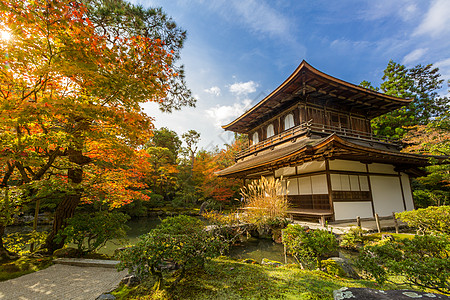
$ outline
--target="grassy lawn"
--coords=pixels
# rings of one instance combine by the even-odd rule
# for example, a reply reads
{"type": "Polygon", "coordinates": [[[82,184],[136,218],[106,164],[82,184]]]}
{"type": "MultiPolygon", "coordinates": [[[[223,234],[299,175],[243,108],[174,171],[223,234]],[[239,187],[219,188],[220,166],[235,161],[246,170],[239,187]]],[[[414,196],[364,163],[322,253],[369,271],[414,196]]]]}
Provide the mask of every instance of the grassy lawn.
{"type": "Polygon", "coordinates": [[[15,278],[27,274],[44,269],[52,265],[52,259],[54,259],[50,257],[40,258],[36,258],[22,257],[14,261],[2,262],[0,265],[0,281],[3,281],[15,278]]]}
{"type": "Polygon", "coordinates": [[[185,279],[173,287],[156,291],[153,288],[155,282],[150,279],[137,287],[133,288],[122,287],[115,291],[114,295],[119,299],[333,299],[332,291],[343,287],[362,287],[392,289],[400,287],[391,285],[378,286],[375,282],[362,280],[353,280],[331,276],[322,272],[301,270],[297,265],[287,265],[279,268],[254,264],[247,264],[224,257],[213,260],[207,264],[204,271],[198,271],[188,275],[185,279]]]}

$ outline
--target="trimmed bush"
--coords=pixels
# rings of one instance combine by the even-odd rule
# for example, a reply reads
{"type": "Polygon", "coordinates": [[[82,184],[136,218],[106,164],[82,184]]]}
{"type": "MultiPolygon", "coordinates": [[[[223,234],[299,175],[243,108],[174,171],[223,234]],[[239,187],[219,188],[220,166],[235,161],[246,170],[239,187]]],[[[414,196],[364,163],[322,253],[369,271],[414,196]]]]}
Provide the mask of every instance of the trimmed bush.
{"type": "Polygon", "coordinates": [[[182,215],[166,218],[154,229],[147,234],[140,236],[140,240],[135,246],[129,247],[118,254],[120,261],[119,270],[128,269],[133,273],[142,278],[152,275],[158,278],[160,285],[165,278],[174,277],[176,283],[183,278],[186,271],[196,268],[203,268],[205,262],[209,259],[220,255],[226,247],[226,243],[204,230],[203,223],[198,219],[193,217],[182,215]],[[169,272],[164,271],[173,268],[180,270],[174,274],[165,277],[169,272]]]}
{"type": "Polygon", "coordinates": [[[283,231],[283,235],[282,242],[286,247],[289,254],[293,255],[296,259],[303,267],[311,269],[317,268],[321,268],[321,259],[327,254],[329,254],[337,250],[338,244],[336,237],[331,233],[326,230],[319,229],[315,230],[307,229],[300,225],[289,224],[283,231]]]}
{"type": "Polygon", "coordinates": [[[374,278],[379,284],[389,281],[390,276],[398,276],[397,279],[403,279],[405,284],[433,289],[440,292],[446,293],[450,293],[450,237],[446,235],[442,235],[434,236],[430,235],[420,236],[416,235],[413,239],[404,239],[393,241],[385,239],[373,245],[368,245],[363,248],[357,261],[358,267],[365,271],[365,275],[370,278],[374,278]]]}
{"type": "Polygon", "coordinates": [[[424,209],[419,209],[411,211],[407,211],[399,213],[396,213],[396,217],[405,222],[411,227],[417,229],[420,233],[425,234],[445,234],[450,235],[450,206],[431,206],[424,209]]]}

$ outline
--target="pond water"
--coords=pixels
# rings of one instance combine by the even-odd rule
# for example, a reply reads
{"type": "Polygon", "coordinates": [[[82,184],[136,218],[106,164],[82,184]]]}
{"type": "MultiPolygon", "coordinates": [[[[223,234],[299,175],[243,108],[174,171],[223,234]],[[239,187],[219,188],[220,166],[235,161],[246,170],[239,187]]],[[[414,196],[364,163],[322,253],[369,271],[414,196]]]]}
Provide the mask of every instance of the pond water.
{"type": "MultiPolygon", "coordinates": [[[[249,241],[241,243],[235,246],[231,247],[229,256],[239,259],[245,259],[250,258],[260,262],[265,258],[277,261],[284,262],[284,258],[283,245],[274,243],[272,240],[266,239],[257,239],[251,238],[249,241]]],[[[115,240],[108,242],[104,247],[99,250],[100,253],[111,255],[114,253],[115,249],[128,245],[133,245],[139,241],[138,237],[148,232],[162,222],[160,219],[148,218],[131,219],[127,224],[131,228],[127,233],[127,240],[125,243],[115,240]]],[[[294,262],[293,258],[288,257],[288,262],[294,262]]]]}

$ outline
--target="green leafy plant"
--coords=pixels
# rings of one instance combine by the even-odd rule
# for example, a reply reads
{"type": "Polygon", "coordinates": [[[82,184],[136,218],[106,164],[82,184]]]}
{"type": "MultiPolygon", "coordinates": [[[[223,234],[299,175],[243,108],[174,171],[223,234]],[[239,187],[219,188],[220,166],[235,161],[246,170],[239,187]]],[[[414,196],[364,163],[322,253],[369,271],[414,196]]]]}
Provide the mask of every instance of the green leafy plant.
{"type": "Polygon", "coordinates": [[[119,265],[119,270],[128,269],[140,277],[144,278],[150,275],[157,277],[159,284],[170,277],[175,278],[175,282],[180,281],[184,276],[186,271],[196,268],[203,268],[205,262],[209,259],[220,255],[226,247],[226,243],[209,232],[205,231],[203,224],[199,219],[189,216],[181,215],[179,216],[166,218],[154,229],[147,234],[140,237],[140,241],[134,246],[126,248],[118,255],[121,262],[119,265]],[[165,269],[168,269],[168,264],[179,269],[175,274],[166,275],[165,269]]]}
{"type": "Polygon", "coordinates": [[[107,241],[114,239],[123,239],[126,235],[126,231],[130,228],[124,224],[130,217],[122,213],[116,212],[103,211],[90,214],[78,214],[69,220],[67,225],[62,232],[58,234],[58,240],[65,240],[65,243],[73,243],[77,245],[77,248],[80,253],[87,253],[94,252],[105,245],[107,241]]]}
{"type": "Polygon", "coordinates": [[[434,236],[430,235],[420,236],[416,235],[413,239],[404,239],[392,241],[386,239],[372,245],[368,245],[361,251],[356,265],[363,270],[366,277],[373,278],[379,283],[391,282],[391,276],[396,276],[396,281],[401,280],[410,285],[425,288],[433,289],[440,292],[450,294],[450,237],[447,235],[434,236]]]}
{"type": "Polygon", "coordinates": [[[362,245],[364,241],[363,234],[367,232],[359,227],[352,227],[348,232],[341,236],[341,239],[340,246],[345,248],[354,249],[358,248],[358,246],[362,245]]]}
{"type": "Polygon", "coordinates": [[[16,253],[21,256],[26,255],[30,253],[30,245],[33,243],[36,249],[43,245],[47,236],[48,232],[44,231],[45,232],[39,232],[35,231],[33,232],[25,233],[17,232],[8,234],[4,239],[4,243],[5,247],[9,252],[16,253]]]}
{"type": "Polygon", "coordinates": [[[319,229],[315,230],[307,229],[300,225],[289,224],[285,230],[283,230],[282,241],[286,247],[289,254],[293,255],[299,264],[306,268],[312,269],[317,267],[321,269],[321,260],[325,255],[337,250],[338,243],[334,235],[326,230],[319,229]]]}
{"type": "Polygon", "coordinates": [[[407,211],[399,213],[396,213],[396,217],[405,222],[411,227],[417,229],[419,233],[426,234],[450,234],[450,206],[431,206],[424,209],[419,209],[411,211],[407,211]]]}

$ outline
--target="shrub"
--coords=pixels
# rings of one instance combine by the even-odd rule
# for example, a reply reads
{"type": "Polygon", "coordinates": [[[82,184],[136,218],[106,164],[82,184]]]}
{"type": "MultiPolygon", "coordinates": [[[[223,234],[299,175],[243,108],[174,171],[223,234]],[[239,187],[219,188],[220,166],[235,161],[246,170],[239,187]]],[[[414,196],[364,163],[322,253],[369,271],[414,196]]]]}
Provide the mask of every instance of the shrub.
{"type": "Polygon", "coordinates": [[[318,267],[321,268],[321,259],[325,255],[337,250],[338,243],[334,235],[326,230],[319,229],[315,230],[307,229],[300,225],[289,224],[283,231],[282,240],[289,254],[293,255],[300,264],[304,267],[311,269],[318,267]]]}
{"type": "Polygon", "coordinates": [[[130,228],[124,224],[130,217],[122,213],[114,212],[102,211],[91,214],[78,214],[69,220],[67,225],[62,232],[58,233],[58,240],[61,240],[65,238],[65,243],[73,243],[77,245],[77,248],[80,253],[87,253],[94,252],[105,245],[108,240],[125,238],[126,231],[130,228]]]}
{"type": "Polygon", "coordinates": [[[355,249],[364,242],[363,235],[366,231],[362,229],[359,227],[352,227],[347,233],[341,236],[341,239],[340,246],[346,248],[355,249]]]}
{"type": "Polygon", "coordinates": [[[390,276],[399,276],[397,280],[403,278],[405,284],[433,289],[440,292],[446,293],[450,293],[450,241],[449,236],[445,235],[434,236],[430,235],[420,236],[416,235],[413,239],[403,239],[394,241],[386,240],[382,240],[377,244],[365,246],[358,258],[357,263],[358,267],[365,271],[367,277],[372,277],[379,283],[383,283],[389,280],[390,276]]]}
{"type": "Polygon", "coordinates": [[[373,277],[379,284],[389,281],[390,276],[401,276],[396,279],[403,279],[405,284],[433,289],[440,292],[446,293],[450,293],[450,241],[449,236],[445,235],[433,236],[430,235],[422,236],[416,236],[412,239],[405,239],[393,241],[387,240],[382,240],[377,244],[365,246],[361,252],[357,261],[357,266],[362,269],[367,277],[373,277]]]}
{"type": "Polygon", "coordinates": [[[35,249],[37,249],[44,244],[47,236],[48,232],[45,231],[41,232],[33,231],[34,232],[25,233],[17,232],[8,234],[4,239],[4,243],[5,247],[9,252],[16,253],[21,256],[26,255],[30,253],[30,245],[34,243],[35,249]]]}
{"type": "Polygon", "coordinates": [[[261,179],[254,181],[241,189],[241,194],[248,213],[248,221],[257,224],[267,224],[270,220],[284,218],[289,207],[287,197],[281,183],[283,179],[268,179],[262,176],[261,179]]]}
{"type": "Polygon", "coordinates": [[[450,234],[450,206],[431,206],[424,209],[419,209],[411,211],[407,211],[396,214],[396,217],[407,223],[410,227],[415,228],[420,232],[424,234],[430,233],[433,234],[450,234]]]}
{"type": "Polygon", "coordinates": [[[206,260],[220,255],[227,245],[224,242],[210,233],[205,231],[202,222],[196,218],[182,215],[179,216],[166,218],[154,229],[147,234],[140,237],[140,241],[135,246],[129,247],[118,254],[121,261],[119,265],[119,271],[127,268],[138,276],[142,278],[152,275],[158,277],[160,284],[163,280],[165,275],[163,271],[168,264],[173,264],[180,269],[175,281],[177,282],[183,278],[186,271],[198,267],[202,268],[206,260]]]}

